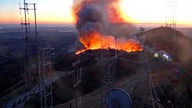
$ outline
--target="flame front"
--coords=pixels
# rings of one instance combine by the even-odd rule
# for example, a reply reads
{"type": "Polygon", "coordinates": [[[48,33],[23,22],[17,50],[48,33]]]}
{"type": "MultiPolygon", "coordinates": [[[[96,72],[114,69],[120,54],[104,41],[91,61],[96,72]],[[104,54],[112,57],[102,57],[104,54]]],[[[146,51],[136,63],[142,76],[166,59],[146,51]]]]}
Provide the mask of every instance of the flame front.
{"type": "Polygon", "coordinates": [[[116,39],[112,36],[106,36],[101,34],[97,32],[93,32],[84,34],[86,36],[83,36],[79,37],[80,42],[84,45],[85,48],[77,51],[76,54],[79,54],[86,51],[87,50],[103,49],[107,49],[111,48],[112,49],[123,50],[128,52],[132,52],[141,51],[143,50],[141,44],[139,42],[132,39],[129,39],[127,40],[123,38],[118,38],[116,39]]]}

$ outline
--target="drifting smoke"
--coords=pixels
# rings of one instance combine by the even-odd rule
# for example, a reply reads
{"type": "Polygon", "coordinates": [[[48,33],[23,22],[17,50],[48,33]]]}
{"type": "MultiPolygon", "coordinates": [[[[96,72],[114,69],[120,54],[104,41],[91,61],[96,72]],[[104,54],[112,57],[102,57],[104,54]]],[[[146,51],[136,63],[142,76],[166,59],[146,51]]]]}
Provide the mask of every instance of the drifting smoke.
{"type": "MultiPolygon", "coordinates": [[[[119,5],[118,7],[119,0],[74,0],[73,11],[74,16],[76,20],[76,26],[79,32],[79,38],[80,42],[84,45],[86,49],[83,50],[90,49],[109,48],[113,48],[122,49],[127,51],[131,51],[126,47],[130,47],[126,42],[130,42],[132,43],[136,42],[135,44],[137,48],[138,46],[138,51],[139,51],[143,50],[138,42],[135,41],[131,42],[131,40],[124,40],[124,38],[118,39],[117,43],[117,47],[115,47],[115,40],[114,36],[116,37],[129,36],[135,28],[122,17],[123,15],[120,10],[119,5]],[[122,42],[127,44],[123,45],[119,44],[118,42],[122,42]],[[119,47],[122,46],[127,48],[124,49],[119,47]]],[[[132,51],[137,51],[137,49],[133,46],[131,46],[131,47],[132,51]]]]}
{"type": "Polygon", "coordinates": [[[125,33],[131,32],[134,28],[130,23],[126,22],[126,20],[121,16],[123,15],[120,10],[120,7],[118,6],[119,0],[74,0],[73,11],[74,16],[77,22],[76,21],[76,26],[79,31],[82,32],[96,31],[102,34],[112,35],[116,34],[114,32],[118,30],[122,32],[127,32],[125,33]]]}

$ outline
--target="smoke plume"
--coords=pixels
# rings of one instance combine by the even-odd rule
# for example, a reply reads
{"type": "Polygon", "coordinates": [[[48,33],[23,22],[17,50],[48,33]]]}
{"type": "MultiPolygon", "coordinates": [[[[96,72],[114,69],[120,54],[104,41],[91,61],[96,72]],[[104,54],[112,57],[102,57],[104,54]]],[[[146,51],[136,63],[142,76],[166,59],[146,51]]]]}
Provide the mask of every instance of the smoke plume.
{"type": "MultiPolygon", "coordinates": [[[[122,11],[121,13],[119,5],[119,0],[74,0],[73,11],[74,16],[76,20],[76,26],[80,33],[88,33],[94,31],[96,31],[102,34],[108,35],[112,35],[117,37],[121,36],[130,35],[134,29],[133,25],[132,24],[125,21],[122,16],[122,11]]],[[[84,35],[79,35],[82,36],[84,35]]]]}
{"type": "Polygon", "coordinates": [[[94,50],[92,49],[96,49],[105,48],[103,49],[111,48],[128,51],[126,52],[142,51],[142,49],[140,43],[136,41],[132,40],[128,40],[124,37],[130,36],[132,33],[132,31],[135,31],[134,28],[131,23],[126,22],[126,20],[122,17],[123,15],[118,4],[119,4],[119,0],[74,0],[73,11],[74,16],[76,20],[76,27],[79,31],[78,35],[79,41],[83,44],[85,48],[79,51],[76,53],[80,53],[85,51],[89,49],[94,50]],[[117,37],[119,38],[114,38],[117,37]]]}

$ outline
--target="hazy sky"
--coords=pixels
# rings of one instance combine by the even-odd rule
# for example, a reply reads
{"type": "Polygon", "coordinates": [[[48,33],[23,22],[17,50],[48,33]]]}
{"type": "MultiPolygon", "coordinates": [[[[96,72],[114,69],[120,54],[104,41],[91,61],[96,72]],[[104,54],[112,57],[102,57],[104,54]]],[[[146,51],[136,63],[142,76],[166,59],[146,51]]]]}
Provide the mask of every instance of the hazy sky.
{"type": "MultiPolygon", "coordinates": [[[[169,0],[121,0],[120,6],[124,14],[130,18],[128,19],[136,23],[164,23],[167,17],[166,18],[167,12],[167,1],[169,0]]],[[[57,24],[62,23],[60,24],[69,23],[74,23],[71,12],[71,7],[73,3],[73,0],[25,0],[28,2],[33,3],[37,3],[37,14],[38,22],[41,23],[50,23],[48,24],[55,23],[57,24]]],[[[21,18],[19,8],[19,2],[23,3],[23,0],[1,0],[0,3],[0,23],[17,23],[15,24],[20,23],[21,18]]],[[[192,25],[192,8],[191,3],[192,5],[192,0],[177,0],[176,16],[177,22],[177,23],[188,24],[192,25]]],[[[34,14],[29,14],[32,15],[34,14]]]]}

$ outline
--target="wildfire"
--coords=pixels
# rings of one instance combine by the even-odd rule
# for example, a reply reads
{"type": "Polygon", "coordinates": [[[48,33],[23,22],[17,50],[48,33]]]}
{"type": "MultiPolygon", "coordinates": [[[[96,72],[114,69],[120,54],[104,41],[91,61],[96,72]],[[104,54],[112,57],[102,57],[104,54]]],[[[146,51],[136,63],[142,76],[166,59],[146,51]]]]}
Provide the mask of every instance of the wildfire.
{"type": "Polygon", "coordinates": [[[122,35],[124,36],[132,32],[131,29],[132,27],[130,23],[128,23],[124,16],[125,16],[121,10],[121,9],[118,4],[119,4],[120,0],[74,0],[74,3],[72,9],[73,14],[76,21],[76,27],[79,33],[79,41],[83,44],[85,48],[76,52],[76,54],[82,53],[83,52],[87,50],[104,49],[108,49],[108,48],[127,51],[128,52],[142,51],[142,47],[139,42],[136,41],[131,39],[128,40],[123,38],[116,38],[112,35],[118,36],[122,35]],[[110,35],[105,35],[108,34],[110,35]]]}
{"type": "Polygon", "coordinates": [[[80,50],[75,53],[78,54],[79,54],[86,51],[87,50],[104,49],[110,49],[108,48],[122,50],[129,52],[143,51],[141,50],[143,50],[141,44],[139,42],[132,39],[126,40],[123,38],[118,38],[116,39],[112,36],[105,36],[99,33],[94,31],[94,32],[89,33],[85,34],[83,34],[87,36],[83,36],[79,37],[80,42],[84,45],[85,48],[80,50]]]}

